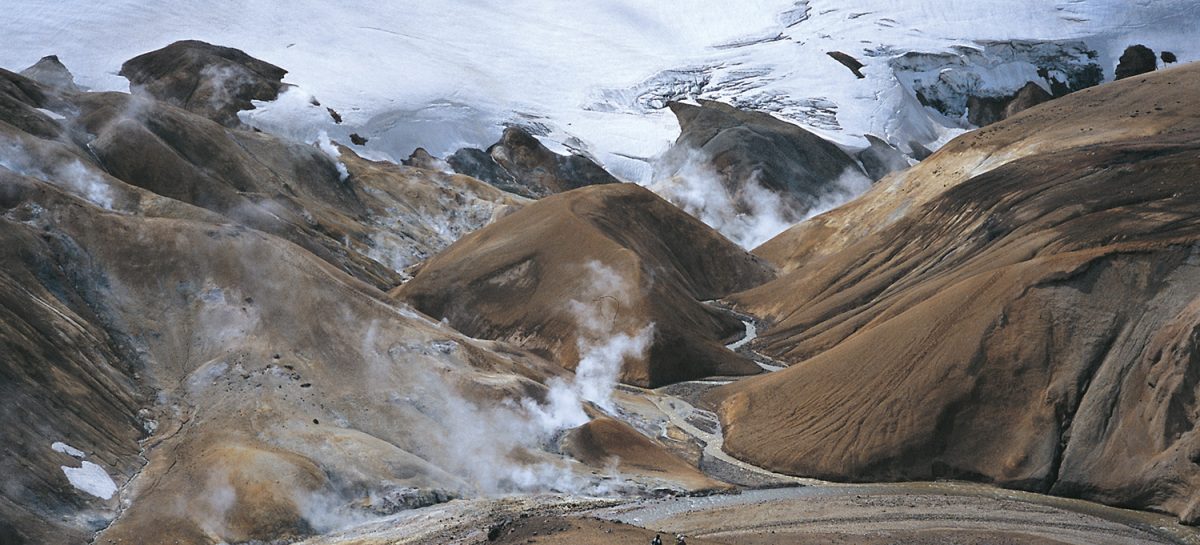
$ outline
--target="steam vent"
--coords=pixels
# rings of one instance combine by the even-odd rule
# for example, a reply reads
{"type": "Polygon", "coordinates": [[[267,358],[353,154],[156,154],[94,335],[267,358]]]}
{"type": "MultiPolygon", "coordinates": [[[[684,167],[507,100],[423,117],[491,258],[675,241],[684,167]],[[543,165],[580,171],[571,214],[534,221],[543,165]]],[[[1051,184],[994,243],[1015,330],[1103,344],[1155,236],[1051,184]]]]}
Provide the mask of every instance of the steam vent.
{"type": "Polygon", "coordinates": [[[520,2],[286,2],[11,0],[0,23],[0,530],[0,545],[1200,545],[1200,5],[1194,0],[831,0],[520,2]]]}

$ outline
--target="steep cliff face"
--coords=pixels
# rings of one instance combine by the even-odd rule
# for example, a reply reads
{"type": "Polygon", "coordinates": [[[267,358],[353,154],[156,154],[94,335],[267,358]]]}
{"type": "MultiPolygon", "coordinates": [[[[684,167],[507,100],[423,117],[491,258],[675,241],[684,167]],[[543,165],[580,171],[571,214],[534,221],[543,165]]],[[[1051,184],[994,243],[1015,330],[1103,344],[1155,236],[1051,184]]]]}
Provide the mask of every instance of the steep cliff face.
{"type": "Polygon", "coordinates": [[[721,409],[729,452],[778,470],[838,480],[971,479],[1174,513],[1191,523],[1200,516],[1193,498],[1200,472],[1193,460],[1200,447],[1196,432],[1194,315],[1200,296],[1200,195],[1195,186],[1200,118],[1186,106],[1200,81],[1200,68],[1190,67],[1072,95],[954,141],[922,164],[813,225],[788,233],[760,249],[787,270],[779,279],[731,298],[740,307],[773,323],[755,346],[794,365],[787,370],[724,388],[721,409]]]}

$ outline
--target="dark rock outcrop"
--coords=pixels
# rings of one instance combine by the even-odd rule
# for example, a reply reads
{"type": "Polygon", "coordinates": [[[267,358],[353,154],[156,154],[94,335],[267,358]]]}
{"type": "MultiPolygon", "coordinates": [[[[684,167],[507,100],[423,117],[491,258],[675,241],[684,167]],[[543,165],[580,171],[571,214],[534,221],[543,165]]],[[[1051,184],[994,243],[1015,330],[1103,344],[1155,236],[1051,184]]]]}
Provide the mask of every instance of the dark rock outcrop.
{"type": "Polygon", "coordinates": [[[238,49],[214,45],[194,40],[186,40],[173,43],[161,49],[135,57],[122,65],[120,74],[129,80],[133,91],[182,108],[209,118],[227,127],[236,127],[241,125],[236,112],[253,109],[252,100],[267,101],[275,100],[286,85],[282,81],[286,70],[250,56],[238,49]]]}
{"type": "Polygon", "coordinates": [[[1121,56],[1118,64],[1115,70],[1115,79],[1119,80],[1151,72],[1157,69],[1157,59],[1155,53],[1149,48],[1143,45],[1137,44],[1128,47],[1121,56]]]}
{"type": "Polygon", "coordinates": [[[19,130],[41,138],[56,138],[63,133],[63,127],[58,121],[37,110],[60,107],[66,104],[46,88],[32,80],[0,68],[0,119],[19,130]]]}
{"type": "Polygon", "coordinates": [[[446,320],[458,330],[475,337],[511,341],[533,351],[542,352],[567,367],[575,367],[588,343],[603,343],[618,335],[637,337],[652,326],[652,338],[643,354],[624,354],[621,381],[651,387],[705,376],[755,374],[760,368],[724,347],[721,342],[744,331],[742,323],[701,303],[770,279],[771,269],[709,228],[648,190],[634,184],[609,184],[587,187],[544,198],[464,238],[423,265],[415,277],[392,293],[432,317],[446,320]]]}
{"type": "Polygon", "coordinates": [[[838,179],[846,173],[863,175],[858,163],[838,146],[796,125],[778,119],[765,112],[744,111],[720,102],[701,100],[698,105],[673,102],[668,105],[679,121],[681,132],[675,143],[665,154],[655,174],[655,178],[669,178],[700,160],[718,175],[721,183],[732,198],[738,213],[753,213],[751,192],[763,188],[778,198],[785,221],[797,221],[820,200],[831,192],[840,190],[838,179]]]}
{"type": "Polygon", "coordinates": [[[837,51],[826,52],[832,58],[848,68],[857,78],[862,79],[866,76],[860,71],[864,66],[862,63],[853,57],[843,52],[837,51]]]}
{"type": "Polygon", "coordinates": [[[477,178],[508,192],[530,198],[540,198],[583,186],[616,183],[621,182],[590,159],[579,154],[559,155],[549,150],[527,131],[518,127],[510,127],[505,129],[500,140],[485,151],[474,148],[464,148],[447,157],[446,161],[455,172],[477,178]]]}
{"type": "Polygon", "coordinates": [[[973,126],[982,127],[1003,120],[1031,107],[1053,100],[1055,97],[1036,83],[1029,82],[1017,92],[1010,96],[998,97],[982,97],[972,96],[968,98],[968,120],[973,126]]]}
{"type": "Polygon", "coordinates": [[[33,65],[20,72],[20,74],[52,89],[65,92],[74,92],[79,90],[74,81],[74,77],[55,55],[51,55],[42,58],[33,65]]]}
{"type": "Polygon", "coordinates": [[[485,151],[475,148],[463,148],[446,158],[446,161],[455,172],[481,180],[504,191],[530,198],[538,198],[538,195],[528,190],[524,185],[517,182],[513,175],[502,167],[485,151]]]}
{"type": "Polygon", "coordinates": [[[887,142],[869,133],[866,137],[870,145],[856,155],[862,164],[868,176],[874,180],[879,180],[891,173],[907,169],[910,165],[908,157],[887,142]]]}
{"type": "Polygon", "coordinates": [[[500,140],[487,149],[488,154],[518,182],[534,195],[544,196],[590,185],[620,183],[618,180],[589,158],[577,154],[559,155],[549,150],[527,131],[517,127],[510,127],[505,129],[500,140]]]}
{"type": "Polygon", "coordinates": [[[445,170],[449,168],[448,164],[440,159],[431,155],[428,151],[423,148],[416,148],[407,159],[402,160],[403,165],[438,171],[445,170]]]}

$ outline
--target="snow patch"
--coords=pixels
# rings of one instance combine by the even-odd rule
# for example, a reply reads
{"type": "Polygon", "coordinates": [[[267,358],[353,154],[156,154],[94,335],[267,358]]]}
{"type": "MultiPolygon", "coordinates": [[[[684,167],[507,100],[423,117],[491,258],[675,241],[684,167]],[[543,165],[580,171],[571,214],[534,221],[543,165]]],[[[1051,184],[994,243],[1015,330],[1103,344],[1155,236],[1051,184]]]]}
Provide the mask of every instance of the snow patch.
{"type": "Polygon", "coordinates": [[[111,499],[118,487],[105,470],[98,465],[84,460],[80,468],[73,468],[66,466],[60,466],[72,486],[81,491],[96,497],[106,500],[111,499]]]}
{"type": "Polygon", "coordinates": [[[56,112],[47,109],[41,108],[34,108],[39,112],[56,121],[61,121],[66,119],[66,117],[56,112]]]}
{"type": "Polygon", "coordinates": [[[848,145],[865,146],[862,135],[872,133],[898,143],[925,136],[936,121],[918,109],[897,110],[896,77],[885,66],[890,59],[909,52],[947,53],[960,46],[1007,40],[1053,41],[1079,40],[1098,53],[1098,64],[1110,71],[1123,48],[1134,43],[1177,53],[1182,63],[1198,59],[1196,31],[1200,7],[1194,0],[903,0],[753,0],[742,2],[707,0],[655,3],[627,0],[598,3],[569,3],[530,0],[502,3],[415,1],[396,11],[358,0],[345,3],[297,0],[284,13],[271,4],[245,5],[234,14],[218,7],[217,1],[115,0],[98,4],[81,0],[30,0],[0,23],[5,40],[0,66],[16,69],[37,62],[50,42],[81,84],[98,90],[127,90],[128,82],[116,73],[122,61],[180,39],[195,38],[238,48],[289,70],[288,83],[300,85],[342,114],[344,123],[335,127],[323,107],[277,107],[288,100],[288,90],[271,106],[242,114],[268,133],[325,126],[340,141],[351,130],[371,137],[369,147],[400,159],[420,145],[441,156],[459,143],[481,148],[493,142],[505,124],[535,120],[549,127],[548,139],[566,143],[575,137],[605,164],[614,157],[651,157],[662,151],[675,134],[671,115],[662,109],[664,98],[694,95],[768,109],[848,145]],[[866,79],[859,80],[825,53],[839,50],[867,64],[866,79]],[[59,40],[63,28],[72,28],[72,40],[59,40]],[[121,28],[121,40],[113,41],[111,28],[121,28]],[[619,106],[604,111],[596,102],[619,106]]]}
{"type": "Polygon", "coordinates": [[[51,449],[57,452],[69,455],[70,456],[81,459],[86,455],[81,451],[69,445],[62,442],[55,442],[51,444],[51,449]]]}

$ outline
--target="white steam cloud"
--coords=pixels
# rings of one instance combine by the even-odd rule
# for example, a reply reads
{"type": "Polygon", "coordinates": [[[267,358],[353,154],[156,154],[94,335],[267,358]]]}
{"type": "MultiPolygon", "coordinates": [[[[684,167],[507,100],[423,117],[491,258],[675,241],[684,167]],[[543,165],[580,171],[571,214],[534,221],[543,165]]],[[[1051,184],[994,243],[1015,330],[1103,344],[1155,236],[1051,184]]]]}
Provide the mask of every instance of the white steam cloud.
{"type": "MultiPolygon", "coordinates": [[[[462,477],[480,493],[553,492],[606,494],[625,486],[614,468],[600,478],[575,470],[571,463],[554,455],[563,432],[589,422],[586,404],[615,415],[613,396],[624,360],[643,356],[653,338],[654,325],[618,328],[620,313],[631,305],[630,285],[614,270],[596,261],[585,264],[587,288],[567,305],[578,326],[577,345],[580,357],[573,380],[550,380],[544,401],[526,398],[515,401],[476,402],[477,398],[467,399],[441,372],[426,373],[411,382],[405,400],[442,426],[442,434],[426,458],[447,471],[462,477]]],[[[364,340],[364,353],[390,360],[400,356],[399,352],[381,355],[376,347],[379,340],[372,326],[364,340]]],[[[430,351],[453,356],[461,348],[453,341],[437,341],[430,351]]]]}
{"type": "Polygon", "coordinates": [[[340,152],[330,139],[326,131],[321,130],[313,143],[327,156],[334,162],[341,181],[345,181],[349,176],[347,168],[340,160],[340,152]]]}
{"type": "Polygon", "coordinates": [[[207,101],[210,108],[218,110],[233,101],[236,93],[244,87],[253,84],[253,78],[247,73],[245,68],[230,66],[210,65],[204,67],[199,75],[207,79],[211,93],[207,101]]]}
{"type": "Polygon", "coordinates": [[[612,398],[625,359],[643,357],[653,338],[654,324],[648,324],[632,333],[617,331],[617,318],[621,309],[629,307],[631,290],[626,280],[609,267],[597,261],[591,261],[586,264],[587,279],[585,283],[588,287],[580,299],[569,301],[568,306],[577,323],[577,347],[580,359],[576,367],[574,379],[570,382],[557,379],[550,381],[546,405],[538,405],[527,399],[525,406],[546,431],[552,432],[581,425],[589,421],[583,410],[584,402],[593,403],[605,412],[615,413],[612,398]]]}
{"type": "Polygon", "coordinates": [[[49,157],[33,157],[22,148],[20,141],[9,141],[0,142],[0,168],[5,168],[23,176],[35,178],[56,185],[105,209],[112,210],[115,198],[113,189],[100,175],[94,172],[77,159],[51,161],[49,157]]]}
{"type": "Polygon", "coordinates": [[[803,209],[798,209],[781,199],[779,195],[763,186],[758,180],[758,172],[744,182],[740,195],[732,194],[712,167],[708,156],[700,150],[690,150],[683,162],[670,176],[655,179],[648,187],[743,248],[750,249],[758,246],[799,222],[837,207],[865,192],[871,185],[870,179],[850,168],[832,182],[825,193],[814,203],[803,209]]]}

